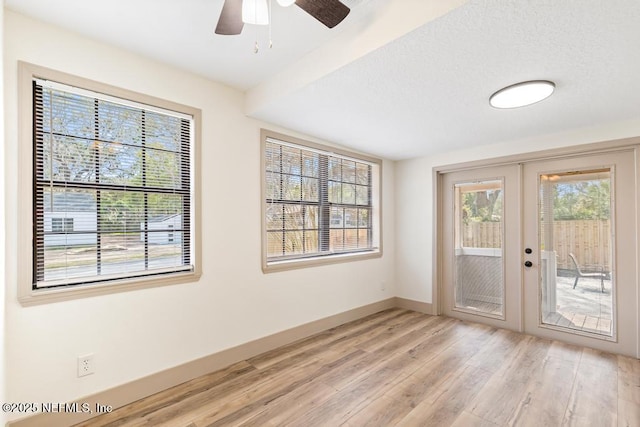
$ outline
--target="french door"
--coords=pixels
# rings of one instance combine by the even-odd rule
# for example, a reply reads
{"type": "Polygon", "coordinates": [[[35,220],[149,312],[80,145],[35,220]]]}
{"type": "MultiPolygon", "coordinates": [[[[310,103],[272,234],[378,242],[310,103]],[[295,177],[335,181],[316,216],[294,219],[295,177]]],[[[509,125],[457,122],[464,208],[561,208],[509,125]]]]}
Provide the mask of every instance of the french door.
{"type": "Polygon", "coordinates": [[[522,301],[520,255],[514,248],[521,246],[519,233],[511,231],[519,228],[520,209],[519,205],[520,177],[518,165],[477,169],[444,174],[442,182],[446,190],[442,192],[442,225],[444,230],[443,253],[444,267],[441,278],[446,285],[443,290],[443,314],[471,321],[481,321],[490,325],[515,330],[522,330],[521,299],[522,301]]]}
{"type": "Polygon", "coordinates": [[[440,181],[441,198],[440,211],[442,240],[441,245],[441,311],[446,315],[636,357],[639,356],[637,255],[636,242],[637,235],[635,151],[631,149],[613,152],[590,154],[444,173],[440,181]]]}

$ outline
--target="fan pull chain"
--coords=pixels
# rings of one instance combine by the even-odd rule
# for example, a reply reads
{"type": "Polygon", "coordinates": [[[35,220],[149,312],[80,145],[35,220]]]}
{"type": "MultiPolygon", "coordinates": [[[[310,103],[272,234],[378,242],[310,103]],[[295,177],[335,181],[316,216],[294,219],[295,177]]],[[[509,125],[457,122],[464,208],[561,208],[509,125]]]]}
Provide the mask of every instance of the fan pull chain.
{"type": "MultiPolygon", "coordinates": [[[[258,27],[256,24],[256,30],[255,35],[256,33],[254,49],[254,54],[256,54],[259,52],[258,35],[258,27]]],[[[257,18],[258,1],[254,1],[254,13],[257,18]]]]}
{"type": "Polygon", "coordinates": [[[254,54],[257,54],[259,51],[258,34],[258,26],[255,26],[255,39],[254,50],[254,54]]]}
{"type": "Polygon", "coordinates": [[[272,18],[273,20],[272,11],[272,0],[269,0],[269,48],[270,50],[273,46],[272,37],[272,18]]]}
{"type": "MultiPolygon", "coordinates": [[[[268,5],[268,39],[269,37],[268,44],[270,50],[273,47],[272,34],[272,0],[269,0],[268,5]]],[[[259,41],[258,43],[259,36],[258,25],[256,25],[255,41],[254,46],[254,54],[259,53],[259,41]]],[[[255,13],[257,17],[257,2],[258,1],[254,2],[255,13]]]]}

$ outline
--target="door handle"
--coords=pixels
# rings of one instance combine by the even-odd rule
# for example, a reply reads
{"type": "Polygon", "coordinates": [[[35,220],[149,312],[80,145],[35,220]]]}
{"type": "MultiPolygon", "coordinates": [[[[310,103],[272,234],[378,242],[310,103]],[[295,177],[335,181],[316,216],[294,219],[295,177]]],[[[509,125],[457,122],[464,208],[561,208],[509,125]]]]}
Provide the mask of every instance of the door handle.
{"type": "Polygon", "coordinates": [[[533,265],[534,264],[530,261],[525,261],[524,265],[526,266],[524,267],[532,267],[533,265]]]}

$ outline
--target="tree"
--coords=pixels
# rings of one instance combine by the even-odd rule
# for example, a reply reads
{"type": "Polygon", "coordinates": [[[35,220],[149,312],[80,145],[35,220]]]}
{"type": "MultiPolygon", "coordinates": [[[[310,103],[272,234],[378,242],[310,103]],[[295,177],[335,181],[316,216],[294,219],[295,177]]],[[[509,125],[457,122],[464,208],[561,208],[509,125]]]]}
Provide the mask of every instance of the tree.
{"type": "Polygon", "coordinates": [[[463,220],[465,224],[472,222],[493,222],[500,221],[502,216],[502,189],[491,189],[493,190],[474,191],[462,192],[462,210],[463,220]]]}
{"type": "MultiPolygon", "coordinates": [[[[44,118],[41,122],[43,139],[41,158],[42,181],[58,181],[68,183],[91,183],[112,184],[134,188],[147,185],[171,189],[181,188],[181,165],[177,152],[181,146],[181,124],[179,118],[122,106],[103,100],[97,100],[74,94],[52,90],[43,92],[43,102],[44,118]]],[[[100,230],[112,232],[139,232],[141,223],[150,217],[182,213],[183,200],[181,195],[149,193],[145,204],[144,193],[135,191],[99,190],[100,230]]],[[[64,188],[66,192],[92,192],[97,202],[98,192],[91,190],[72,190],[64,188]]]]}
{"type": "Polygon", "coordinates": [[[575,181],[553,184],[553,200],[554,220],[585,220],[610,219],[610,178],[591,180],[575,181]]]}

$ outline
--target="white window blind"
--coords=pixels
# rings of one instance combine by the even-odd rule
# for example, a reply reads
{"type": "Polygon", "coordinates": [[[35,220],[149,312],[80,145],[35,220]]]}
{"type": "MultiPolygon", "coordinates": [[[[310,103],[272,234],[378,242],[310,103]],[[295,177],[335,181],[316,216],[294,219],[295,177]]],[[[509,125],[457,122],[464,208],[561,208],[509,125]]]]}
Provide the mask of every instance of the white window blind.
{"type": "Polygon", "coordinates": [[[377,197],[373,183],[374,171],[379,165],[364,160],[336,154],[329,151],[295,144],[268,137],[264,146],[265,178],[265,214],[266,252],[267,262],[307,258],[376,250],[375,242],[374,201],[377,197]]]}
{"type": "Polygon", "coordinates": [[[33,80],[34,122],[34,169],[33,225],[34,245],[33,288],[45,288],[111,281],[150,275],[163,275],[193,270],[192,253],[192,170],[193,118],[186,115],[53,82],[33,80]]]}

